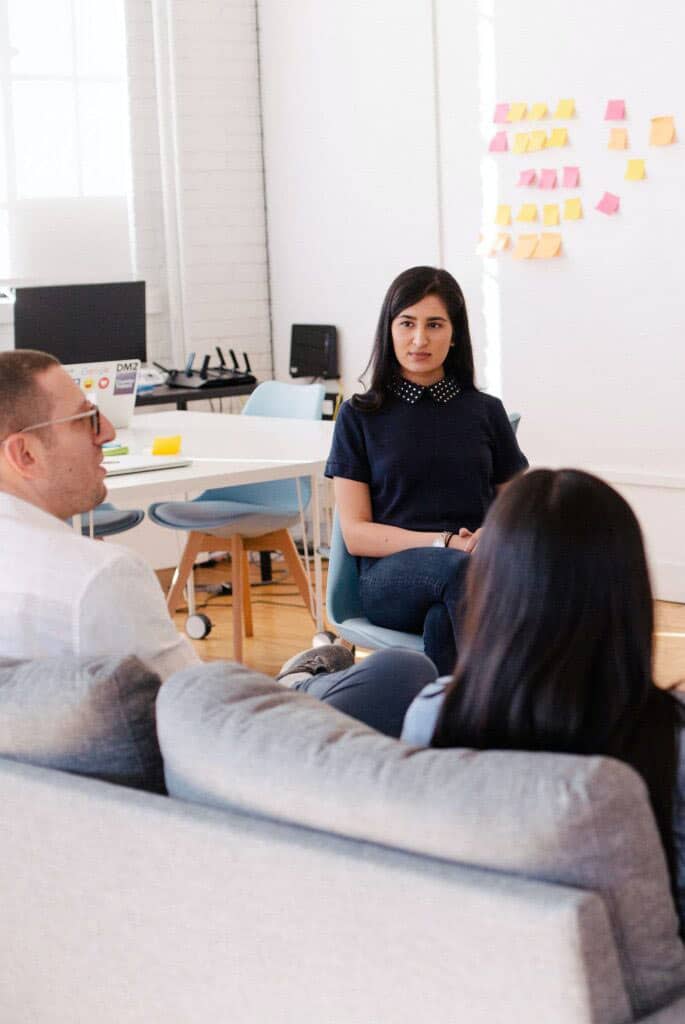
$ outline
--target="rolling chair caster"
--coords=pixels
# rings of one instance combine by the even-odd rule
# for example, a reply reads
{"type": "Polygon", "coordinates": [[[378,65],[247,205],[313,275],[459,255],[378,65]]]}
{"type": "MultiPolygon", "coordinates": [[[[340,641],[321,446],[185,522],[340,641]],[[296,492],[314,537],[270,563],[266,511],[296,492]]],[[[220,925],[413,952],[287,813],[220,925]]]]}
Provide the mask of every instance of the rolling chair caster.
{"type": "Polygon", "coordinates": [[[188,616],[185,622],[185,632],[191,639],[198,640],[203,639],[211,633],[212,623],[210,619],[207,615],[200,613],[195,613],[188,616]]]}

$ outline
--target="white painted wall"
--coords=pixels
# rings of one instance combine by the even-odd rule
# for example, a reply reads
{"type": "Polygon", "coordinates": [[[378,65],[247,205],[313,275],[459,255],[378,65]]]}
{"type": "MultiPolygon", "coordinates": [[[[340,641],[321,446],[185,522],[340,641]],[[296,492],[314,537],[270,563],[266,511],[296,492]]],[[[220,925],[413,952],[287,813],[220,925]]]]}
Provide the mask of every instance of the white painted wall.
{"type": "MultiPolygon", "coordinates": [[[[575,464],[603,473],[627,493],[644,525],[660,597],[685,601],[685,562],[680,525],[685,519],[683,296],[678,243],[685,227],[681,183],[685,170],[685,144],[658,150],[646,146],[651,115],[672,113],[685,140],[685,115],[678,45],[685,29],[685,14],[668,0],[658,0],[643,9],[603,0],[577,12],[560,0],[448,0],[363,3],[259,0],[268,221],[276,373],[286,376],[291,322],[331,322],[339,325],[345,395],[366,363],[382,293],[394,274],[412,263],[443,262],[463,284],[469,306],[480,384],[502,395],[507,407],[523,411],[520,439],[533,464],[575,464]],[[580,164],[584,221],[563,225],[564,256],[553,262],[482,261],[474,252],[480,229],[491,221],[497,202],[520,203],[522,190],[513,187],[521,166],[556,166],[580,164]],[[568,124],[572,146],[540,155],[489,157],[486,152],[495,100],[556,103],[560,97],[575,97],[579,117],[568,124]],[[602,121],[607,98],[627,99],[630,154],[606,151],[607,125],[602,121]],[[648,181],[634,185],[622,180],[627,155],[646,157],[648,181]],[[604,188],[621,195],[621,215],[608,219],[592,210],[604,188]]],[[[525,194],[541,204],[546,193],[525,194]]]]}

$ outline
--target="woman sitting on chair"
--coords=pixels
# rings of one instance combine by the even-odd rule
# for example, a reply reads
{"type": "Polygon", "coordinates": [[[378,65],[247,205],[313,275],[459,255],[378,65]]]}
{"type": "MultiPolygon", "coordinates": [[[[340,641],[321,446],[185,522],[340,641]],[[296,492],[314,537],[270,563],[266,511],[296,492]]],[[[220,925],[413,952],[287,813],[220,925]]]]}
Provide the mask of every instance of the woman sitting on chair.
{"type": "Polygon", "coordinates": [[[456,655],[457,613],[467,556],[477,544],[481,523],[497,489],[527,466],[501,401],[475,389],[473,357],[464,297],[458,284],[446,270],[417,266],[400,274],[392,283],[383,302],[370,361],[370,388],[341,405],[325,475],[334,478],[335,496],[345,545],[360,561],[360,596],[364,614],[376,625],[424,635],[424,649],[442,674],[452,671],[456,655]]]}

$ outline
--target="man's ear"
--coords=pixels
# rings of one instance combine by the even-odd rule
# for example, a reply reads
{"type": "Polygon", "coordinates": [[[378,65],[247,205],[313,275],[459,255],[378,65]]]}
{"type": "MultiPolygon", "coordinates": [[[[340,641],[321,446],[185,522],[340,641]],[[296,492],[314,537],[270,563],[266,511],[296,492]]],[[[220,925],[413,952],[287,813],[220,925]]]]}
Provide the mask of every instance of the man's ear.
{"type": "Polygon", "coordinates": [[[12,471],[23,478],[34,478],[38,463],[37,454],[35,450],[35,439],[21,433],[16,433],[10,435],[5,441],[2,449],[5,460],[12,471]]]}

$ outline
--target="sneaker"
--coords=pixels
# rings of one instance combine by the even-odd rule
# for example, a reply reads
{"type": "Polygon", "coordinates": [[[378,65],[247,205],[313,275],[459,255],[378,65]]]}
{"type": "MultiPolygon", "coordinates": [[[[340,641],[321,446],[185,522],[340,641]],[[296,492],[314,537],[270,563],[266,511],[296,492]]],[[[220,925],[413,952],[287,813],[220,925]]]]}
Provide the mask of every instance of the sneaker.
{"type": "Polygon", "coordinates": [[[286,677],[295,674],[301,675],[305,674],[314,675],[339,671],[349,668],[354,664],[354,654],[348,648],[332,643],[324,647],[315,647],[295,655],[284,663],[276,679],[288,685],[286,677]]]}

